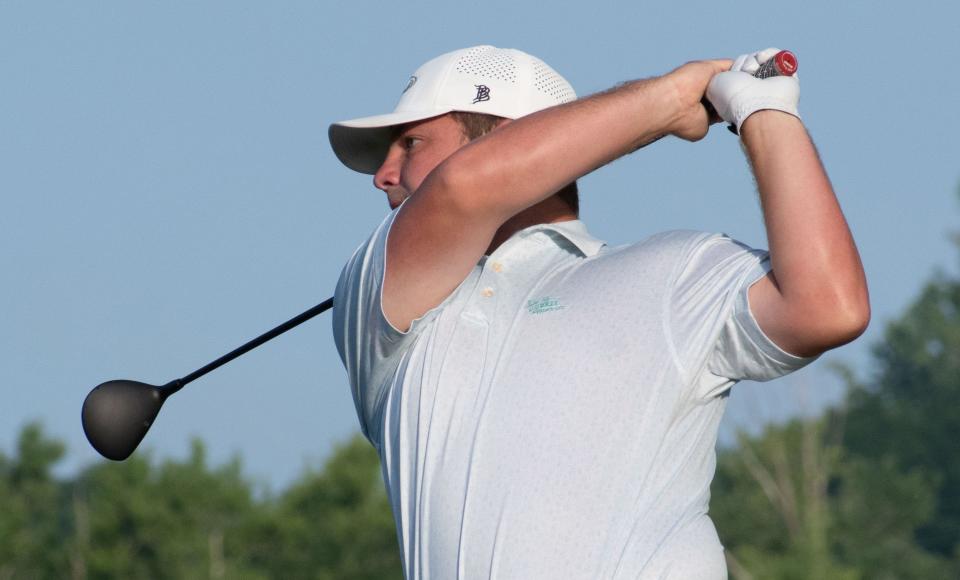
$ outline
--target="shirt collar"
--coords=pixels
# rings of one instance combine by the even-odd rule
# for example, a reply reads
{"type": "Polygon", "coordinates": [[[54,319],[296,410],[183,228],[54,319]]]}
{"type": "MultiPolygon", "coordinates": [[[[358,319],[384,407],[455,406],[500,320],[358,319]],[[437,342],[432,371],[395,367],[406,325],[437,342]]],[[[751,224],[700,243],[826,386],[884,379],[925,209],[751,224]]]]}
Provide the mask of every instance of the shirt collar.
{"type": "Polygon", "coordinates": [[[570,220],[561,222],[534,225],[517,233],[518,237],[527,237],[541,231],[555,233],[570,243],[586,257],[591,257],[598,253],[606,243],[590,235],[584,223],[580,220],[570,220]]]}

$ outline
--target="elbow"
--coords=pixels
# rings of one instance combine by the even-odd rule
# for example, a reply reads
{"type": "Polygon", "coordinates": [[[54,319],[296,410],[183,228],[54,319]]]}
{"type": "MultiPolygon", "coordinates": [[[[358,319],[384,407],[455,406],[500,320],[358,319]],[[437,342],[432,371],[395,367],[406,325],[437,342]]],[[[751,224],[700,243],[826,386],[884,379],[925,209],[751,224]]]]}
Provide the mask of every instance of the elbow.
{"type": "Polygon", "coordinates": [[[851,301],[843,306],[834,316],[835,322],[832,329],[833,338],[836,343],[832,348],[851,342],[862,335],[868,327],[871,317],[871,311],[869,301],[865,296],[851,301]]]}
{"type": "Polygon", "coordinates": [[[785,325],[777,343],[791,354],[803,357],[817,356],[827,351],[852,342],[866,331],[871,317],[869,301],[864,292],[846,296],[836,294],[833,299],[826,299],[821,295],[819,300],[809,301],[804,303],[784,304],[785,308],[781,312],[785,325]]]}
{"type": "Polygon", "coordinates": [[[843,299],[839,300],[838,317],[842,322],[839,326],[844,340],[843,344],[853,341],[865,332],[871,319],[871,309],[867,285],[861,269],[861,274],[858,281],[844,294],[843,299]]]}
{"type": "Polygon", "coordinates": [[[518,180],[517,175],[523,172],[511,170],[509,163],[499,156],[493,156],[485,149],[478,149],[471,144],[458,150],[433,170],[428,178],[431,189],[436,189],[445,206],[457,215],[500,225],[536,201],[523,191],[523,182],[518,180]]]}
{"type": "Polygon", "coordinates": [[[474,170],[459,162],[455,156],[445,161],[432,171],[424,185],[428,187],[433,197],[442,205],[446,215],[474,218],[484,215],[488,210],[480,185],[482,180],[474,170]]]}
{"type": "Polygon", "coordinates": [[[771,329],[770,338],[789,353],[803,357],[812,357],[851,342],[861,336],[867,330],[871,317],[871,310],[867,285],[861,270],[853,270],[849,276],[800,277],[802,284],[785,284],[782,280],[787,277],[770,277],[771,283],[755,286],[759,307],[761,327],[771,329]]]}
{"type": "Polygon", "coordinates": [[[809,333],[811,338],[804,349],[807,356],[817,355],[852,342],[863,334],[869,326],[871,315],[869,300],[864,291],[862,295],[839,301],[830,308],[806,319],[818,321],[814,326],[815,330],[809,333]]]}

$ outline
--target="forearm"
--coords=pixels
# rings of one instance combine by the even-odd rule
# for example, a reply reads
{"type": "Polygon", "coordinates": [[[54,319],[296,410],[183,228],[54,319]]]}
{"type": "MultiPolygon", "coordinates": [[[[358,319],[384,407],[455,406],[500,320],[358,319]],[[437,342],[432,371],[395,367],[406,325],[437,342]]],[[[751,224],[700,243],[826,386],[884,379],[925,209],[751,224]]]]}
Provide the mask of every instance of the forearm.
{"type": "Polygon", "coordinates": [[[795,350],[807,350],[806,354],[824,350],[851,340],[861,333],[869,317],[866,281],[858,252],[831,185],[814,146],[801,122],[796,117],[776,111],[761,111],[750,116],[741,128],[743,144],[752,165],[762,204],[775,283],[767,289],[779,295],[754,309],[763,328],[789,323],[790,339],[803,344],[795,350]]]}
{"type": "Polygon", "coordinates": [[[691,62],[664,76],[627,83],[605,92],[545,110],[512,122],[461,149],[437,169],[446,173],[444,180],[470,209],[470,216],[493,212],[495,219],[506,219],[551,195],[567,184],[592,171],[667,134],[673,134],[694,141],[706,135],[711,120],[701,103],[707,84],[713,75],[729,67],[729,60],[691,62]]]}
{"type": "Polygon", "coordinates": [[[663,135],[673,119],[675,106],[667,83],[660,77],[628,83],[606,92],[539,112],[511,123],[461,149],[440,167],[451,173],[458,195],[484,205],[473,212],[488,209],[502,214],[503,220],[544,199],[572,181],[663,135]]]}

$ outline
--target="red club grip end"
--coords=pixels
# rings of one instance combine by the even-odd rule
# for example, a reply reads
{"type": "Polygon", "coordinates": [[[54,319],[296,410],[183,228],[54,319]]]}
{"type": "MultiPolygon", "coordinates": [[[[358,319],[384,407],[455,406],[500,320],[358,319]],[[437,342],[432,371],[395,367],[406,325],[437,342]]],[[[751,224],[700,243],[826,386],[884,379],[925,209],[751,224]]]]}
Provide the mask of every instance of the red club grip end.
{"type": "Polygon", "coordinates": [[[796,73],[798,66],[798,62],[796,57],[792,52],[785,50],[778,52],[774,57],[774,63],[781,75],[786,76],[791,76],[796,73]]]}
{"type": "Polygon", "coordinates": [[[798,61],[795,55],[791,51],[784,50],[777,53],[774,57],[763,63],[753,76],[761,79],[776,76],[791,76],[795,74],[798,68],[798,61]]]}

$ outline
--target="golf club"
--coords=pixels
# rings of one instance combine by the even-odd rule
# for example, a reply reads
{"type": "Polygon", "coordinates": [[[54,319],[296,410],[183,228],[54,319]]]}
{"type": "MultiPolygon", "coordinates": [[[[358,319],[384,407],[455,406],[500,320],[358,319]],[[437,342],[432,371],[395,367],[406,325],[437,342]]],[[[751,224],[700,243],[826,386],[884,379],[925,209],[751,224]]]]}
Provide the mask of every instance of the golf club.
{"type": "Polygon", "coordinates": [[[98,385],[87,395],[82,408],[82,425],[88,441],[104,458],[121,461],[129,457],[143,439],[167,398],[181,389],[187,384],[327,310],[333,306],[333,298],[328,299],[271,330],[257,337],[190,374],[161,386],[157,386],[130,380],[111,380],[98,385]]]}

